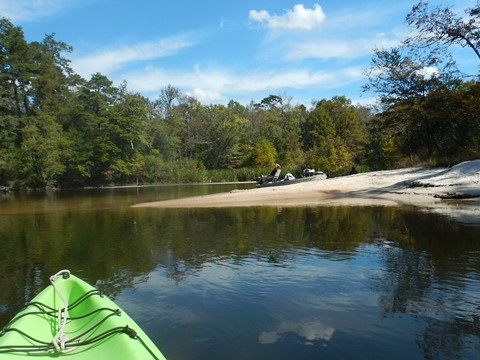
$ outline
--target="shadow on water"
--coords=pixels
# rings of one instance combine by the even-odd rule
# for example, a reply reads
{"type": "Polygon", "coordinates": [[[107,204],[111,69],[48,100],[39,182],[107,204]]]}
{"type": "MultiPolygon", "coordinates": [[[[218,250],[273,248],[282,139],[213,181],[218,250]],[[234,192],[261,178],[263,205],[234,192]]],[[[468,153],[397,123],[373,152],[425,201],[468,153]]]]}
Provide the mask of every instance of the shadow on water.
{"type": "Polygon", "coordinates": [[[19,209],[30,204],[24,199],[9,212],[2,206],[0,221],[0,323],[6,323],[23,304],[46,286],[48,277],[62,268],[66,268],[93,284],[97,283],[144,327],[168,358],[309,358],[323,356],[334,358],[398,358],[473,359],[480,350],[480,227],[466,226],[442,216],[420,212],[414,208],[382,207],[253,208],[217,209],[132,209],[127,206],[135,202],[156,200],[160,195],[152,189],[120,191],[103,194],[94,192],[84,197],[57,195],[55,199],[33,198],[33,206],[20,214],[19,209]],[[145,310],[155,317],[147,317],[145,310]]]}

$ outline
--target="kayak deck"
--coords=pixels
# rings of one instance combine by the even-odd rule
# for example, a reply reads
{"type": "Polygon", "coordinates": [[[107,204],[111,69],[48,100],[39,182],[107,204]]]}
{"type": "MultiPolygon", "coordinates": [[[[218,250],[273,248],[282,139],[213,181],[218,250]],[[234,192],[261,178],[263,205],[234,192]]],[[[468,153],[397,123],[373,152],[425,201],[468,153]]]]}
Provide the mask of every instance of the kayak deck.
{"type": "Polygon", "coordinates": [[[40,293],[0,331],[0,358],[5,359],[16,359],[33,356],[38,359],[61,355],[74,359],[165,359],[159,350],[138,325],[112,301],[105,296],[101,292],[82,280],[66,272],[40,293]]]}

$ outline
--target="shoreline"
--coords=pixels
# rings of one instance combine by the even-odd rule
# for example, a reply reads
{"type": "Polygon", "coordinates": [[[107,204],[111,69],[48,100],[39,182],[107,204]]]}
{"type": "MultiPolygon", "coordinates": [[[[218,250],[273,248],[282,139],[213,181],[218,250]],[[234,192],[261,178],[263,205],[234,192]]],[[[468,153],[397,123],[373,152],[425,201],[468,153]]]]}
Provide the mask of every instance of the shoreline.
{"type": "Polygon", "coordinates": [[[474,160],[459,164],[450,168],[411,168],[364,173],[334,178],[313,180],[308,182],[275,187],[255,188],[244,190],[234,190],[228,193],[223,193],[167,200],[133,205],[134,208],[214,208],[237,207],[266,206],[289,207],[334,206],[392,206],[411,205],[429,208],[436,207],[455,206],[459,204],[480,205],[480,160],[474,160]],[[441,197],[446,198],[450,197],[456,200],[445,200],[441,197]],[[462,198],[470,198],[467,200],[458,200],[462,198]]]}

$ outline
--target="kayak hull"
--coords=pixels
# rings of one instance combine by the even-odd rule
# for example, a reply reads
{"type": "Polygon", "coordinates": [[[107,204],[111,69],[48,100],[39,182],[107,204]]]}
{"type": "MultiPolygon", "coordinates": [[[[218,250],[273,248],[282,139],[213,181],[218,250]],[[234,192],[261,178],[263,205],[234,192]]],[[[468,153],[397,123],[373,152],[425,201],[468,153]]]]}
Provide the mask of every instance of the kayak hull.
{"type": "Polygon", "coordinates": [[[327,178],[326,174],[323,173],[321,174],[307,177],[297,178],[290,180],[283,179],[272,182],[258,183],[256,185],[257,188],[269,187],[278,186],[290,185],[307,182],[318,180],[323,180],[327,178]]]}
{"type": "Polygon", "coordinates": [[[57,356],[63,356],[73,360],[82,359],[165,359],[161,352],[129,315],[124,312],[111,300],[89,284],[73,275],[69,274],[57,279],[54,284],[47,287],[40,293],[21,311],[14,317],[0,333],[0,358],[5,359],[20,359],[24,357],[33,357],[37,359],[50,359],[57,356]],[[63,328],[64,340],[64,349],[58,349],[53,345],[52,340],[59,332],[59,328],[63,328]],[[68,303],[68,316],[63,327],[59,321],[58,310],[65,307],[68,303]]]}

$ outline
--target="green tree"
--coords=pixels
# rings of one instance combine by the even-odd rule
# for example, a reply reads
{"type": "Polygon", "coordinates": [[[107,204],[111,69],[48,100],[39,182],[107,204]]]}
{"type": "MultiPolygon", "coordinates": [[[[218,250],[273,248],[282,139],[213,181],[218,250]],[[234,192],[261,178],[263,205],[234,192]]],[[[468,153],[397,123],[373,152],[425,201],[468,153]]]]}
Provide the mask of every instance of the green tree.
{"type": "Polygon", "coordinates": [[[273,166],[276,162],[277,156],[277,151],[273,145],[268,139],[263,139],[257,143],[255,147],[255,165],[262,168],[267,167],[273,166]]]}
{"type": "Polygon", "coordinates": [[[0,184],[5,184],[13,178],[13,172],[14,154],[16,151],[18,143],[17,129],[18,123],[18,118],[14,115],[0,114],[0,184]]]}
{"type": "Polygon", "coordinates": [[[235,160],[239,155],[239,134],[240,128],[234,113],[229,109],[220,105],[213,105],[206,108],[204,123],[204,128],[206,132],[206,142],[203,148],[200,152],[200,159],[208,169],[213,169],[232,168],[235,164],[235,160]]]}
{"type": "Polygon", "coordinates": [[[186,123],[182,116],[181,110],[184,106],[180,103],[184,96],[178,88],[168,85],[166,88],[162,89],[158,99],[149,105],[155,115],[151,117],[148,125],[149,129],[148,131],[152,137],[152,147],[158,150],[159,157],[166,161],[177,161],[182,155],[182,147],[183,141],[181,136],[186,132],[186,123]]]}
{"type": "Polygon", "coordinates": [[[111,134],[111,140],[119,150],[118,155],[113,161],[111,168],[113,172],[113,179],[120,182],[128,182],[132,180],[139,183],[143,177],[145,155],[148,154],[152,146],[152,139],[148,131],[147,124],[149,116],[149,111],[148,102],[142,95],[135,93],[127,93],[125,83],[124,86],[120,91],[118,102],[112,108],[109,115],[111,134]]]}
{"type": "Polygon", "coordinates": [[[392,106],[401,101],[412,101],[417,98],[426,96],[428,92],[442,84],[441,74],[435,71],[430,72],[425,69],[431,68],[436,63],[425,63],[418,61],[404,54],[404,51],[400,48],[393,48],[390,50],[374,49],[374,55],[371,62],[371,66],[366,73],[369,82],[363,88],[364,91],[373,93],[378,96],[383,110],[387,109],[392,106]]]}
{"type": "Polygon", "coordinates": [[[279,146],[279,160],[283,166],[291,172],[298,170],[305,165],[305,155],[303,150],[302,135],[302,129],[304,126],[308,112],[304,105],[291,106],[289,101],[283,100],[282,111],[279,121],[279,125],[281,133],[281,140],[279,146]]]}
{"type": "Polygon", "coordinates": [[[430,131],[432,132],[430,136],[434,138],[437,146],[435,155],[441,162],[459,161],[477,158],[480,154],[480,142],[477,135],[480,131],[480,103],[476,100],[480,95],[480,83],[470,82],[464,84],[454,91],[447,88],[440,88],[435,91],[431,92],[422,105],[422,110],[428,117],[429,121],[432,125],[430,131]]]}
{"type": "MultiPolygon", "coordinates": [[[[452,156],[465,144],[472,144],[465,135],[458,132],[465,124],[458,116],[459,111],[455,106],[461,106],[462,85],[453,55],[449,51],[451,46],[458,45],[472,49],[479,60],[479,18],[480,10],[478,5],[466,10],[467,16],[457,16],[450,7],[431,7],[427,1],[418,1],[406,18],[406,23],[417,30],[412,35],[406,38],[400,47],[389,50],[375,50],[371,68],[367,73],[369,82],[364,89],[372,91],[379,96],[383,111],[377,118],[382,124],[384,139],[388,139],[387,143],[398,147],[397,152],[408,158],[410,162],[429,161],[445,158],[445,150],[452,156]]],[[[375,140],[380,141],[382,137],[376,135],[375,140]]],[[[470,125],[476,122],[469,120],[470,125]]],[[[473,105],[467,101],[469,107],[473,105]]]]}
{"type": "Polygon", "coordinates": [[[181,90],[175,87],[169,84],[160,91],[159,98],[154,102],[154,106],[159,112],[163,117],[168,117],[169,113],[173,106],[175,100],[179,101],[182,96],[181,90]]]}
{"type": "Polygon", "coordinates": [[[376,50],[371,67],[367,74],[370,82],[363,88],[367,91],[371,90],[378,95],[383,111],[384,130],[388,132],[388,136],[399,139],[393,141],[400,146],[401,152],[407,156],[411,161],[415,161],[420,151],[426,150],[423,156],[430,156],[438,145],[432,135],[432,125],[421,109],[421,104],[430,92],[447,83],[442,74],[434,72],[430,73],[426,72],[427,64],[417,61],[403,54],[401,48],[395,48],[391,50],[376,50]]]}
{"type": "Polygon", "coordinates": [[[63,53],[72,51],[72,47],[63,42],[60,42],[54,39],[55,34],[46,35],[42,43],[34,42],[30,44],[34,64],[33,71],[35,75],[32,79],[32,92],[33,104],[36,110],[40,110],[54,114],[61,114],[62,108],[67,107],[71,99],[72,95],[69,90],[69,86],[76,85],[78,77],[74,76],[72,70],[69,65],[70,61],[63,57],[63,53]]]}
{"type": "Polygon", "coordinates": [[[57,178],[64,170],[64,165],[62,159],[63,150],[66,145],[60,125],[50,115],[38,115],[29,119],[28,124],[22,130],[22,145],[15,153],[16,182],[22,185],[35,188],[43,188],[49,186],[55,186],[57,183],[57,178]]]}
{"type": "Polygon", "coordinates": [[[33,76],[32,69],[33,71],[32,55],[28,44],[24,37],[23,30],[19,27],[14,26],[8,19],[0,17],[0,98],[2,98],[2,111],[6,111],[19,117],[26,114],[30,114],[30,100],[29,87],[33,76]]]}
{"type": "MultiPolygon", "coordinates": [[[[67,159],[68,167],[66,174],[77,181],[90,181],[94,184],[98,184],[111,181],[116,175],[112,167],[121,152],[121,148],[116,141],[120,135],[119,128],[114,120],[115,114],[112,107],[119,102],[119,91],[106,76],[97,73],[80,89],[77,101],[70,114],[70,121],[65,126],[66,135],[71,144],[71,156],[67,159]]],[[[62,180],[67,181],[68,177],[62,180]]]]}
{"type": "Polygon", "coordinates": [[[172,122],[177,128],[177,133],[181,140],[181,156],[190,159],[195,159],[209,140],[207,134],[207,130],[205,126],[205,107],[196,99],[190,96],[184,96],[180,99],[180,103],[174,109],[174,116],[172,116],[172,122]]]}
{"type": "Polygon", "coordinates": [[[240,117],[245,118],[248,116],[248,110],[245,106],[241,105],[238,101],[232,100],[230,100],[227,106],[227,108],[231,110],[236,115],[240,117]]]}
{"type": "Polygon", "coordinates": [[[68,76],[72,74],[68,67],[68,62],[60,53],[71,50],[66,44],[56,41],[53,35],[47,35],[42,43],[34,42],[29,44],[25,39],[21,27],[15,27],[8,19],[0,18],[0,116],[2,120],[2,141],[0,145],[0,152],[5,155],[0,167],[3,174],[8,174],[8,180],[31,187],[55,186],[58,178],[64,170],[65,148],[66,141],[62,128],[58,119],[69,97],[68,76]]]}
{"type": "Polygon", "coordinates": [[[274,145],[276,149],[280,148],[282,132],[280,126],[280,116],[281,110],[276,108],[267,109],[257,106],[255,106],[250,108],[248,119],[249,125],[247,131],[251,137],[252,144],[256,144],[263,139],[267,139],[274,145]]]}
{"type": "Polygon", "coordinates": [[[307,149],[307,160],[309,164],[332,174],[341,174],[349,171],[355,160],[359,161],[362,157],[365,144],[365,131],[359,113],[349,100],[344,97],[334,97],[330,100],[322,100],[317,103],[315,108],[307,117],[304,129],[305,135],[305,142],[307,149]]]}

